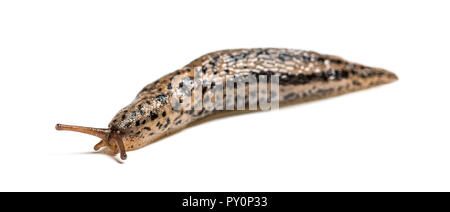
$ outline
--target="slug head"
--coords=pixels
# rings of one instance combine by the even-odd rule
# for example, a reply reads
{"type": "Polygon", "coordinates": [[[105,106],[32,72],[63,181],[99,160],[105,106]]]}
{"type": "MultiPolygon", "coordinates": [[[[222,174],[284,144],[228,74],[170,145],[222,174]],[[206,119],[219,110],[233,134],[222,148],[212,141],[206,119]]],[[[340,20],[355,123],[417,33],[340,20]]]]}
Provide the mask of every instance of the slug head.
{"type": "Polygon", "coordinates": [[[115,153],[119,153],[120,151],[120,156],[122,160],[126,160],[127,156],[125,149],[124,142],[125,134],[116,129],[108,128],[110,129],[102,128],[95,128],[78,126],[58,124],[55,126],[56,130],[62,130],[73,131],[87,134],[92,135],[98,137],[102,140],[94,146],[94,150],[98,150],[103,147],[107,147],[115,153]]]}

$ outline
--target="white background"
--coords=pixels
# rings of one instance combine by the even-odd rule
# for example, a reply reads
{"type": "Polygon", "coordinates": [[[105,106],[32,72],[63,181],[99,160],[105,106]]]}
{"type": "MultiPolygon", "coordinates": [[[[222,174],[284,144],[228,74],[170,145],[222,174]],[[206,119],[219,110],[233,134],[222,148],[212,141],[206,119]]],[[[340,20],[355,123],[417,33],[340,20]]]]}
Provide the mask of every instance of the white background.
{"type": "Polygon", "coordinates": [[[449,6],[446,1],[225,1],[1,1],[0,6],[0,61],[1,85],[0,191],[450,191],[449,86],[449,6]],[[349,60],[390,70],[397,74],[400,80],[392,84],[335,98],[298,105],[271,112],[250,114],[222,119],[193,127],[139,150],[128,153],[128,159],[122,165],[115,157],[93,152],[92,146],[100,139],[91,136],[68,132],[59,132],[54,129],[56,122],[104,128],[118,110],[132,101],[139,90],[147,84],[181,67],[202,54],[221,49],[253,47],[281,47],[310,50],[337,55],[349,60]]]}

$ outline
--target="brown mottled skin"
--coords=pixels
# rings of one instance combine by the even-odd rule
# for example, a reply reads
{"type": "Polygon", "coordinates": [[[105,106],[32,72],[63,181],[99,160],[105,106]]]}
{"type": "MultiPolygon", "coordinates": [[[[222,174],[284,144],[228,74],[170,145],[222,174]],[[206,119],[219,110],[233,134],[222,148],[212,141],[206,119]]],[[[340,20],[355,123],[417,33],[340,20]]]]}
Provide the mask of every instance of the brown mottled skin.
{"type": "MultiPolygon", "coordinates": [[[[134,150],[156,141],[160,137],[185,127],[197,119],[210,115],[216,111],[196,110],[173,110],[171,102],[172,95],[180,89],[178,84],[172,84],[174,78],[181,77],[192,81],[195,69],[203,72],[202,79],[211,82],[224,81],[224,76],[237,74],[245,76],[249,74],[260,75],[279,75],[280,103],[291,101],[304,101],[332,96],[372,87],[397,80],[396,75],[388,71],[378,68],[373,68],[349,62],[337,56],[324,55],[309,51],[286,49],[266,48],[262,49],[245,49],[225,50],[209,53],[193,61],[184,67],[159,79],[143,88],[132,103],[120,110],[110,123],[108,127],[110,133],[117,132],[122,140],[126,150],[134,150]]],[[[116,143],[103,141],[95,147],[107,146],[118,152],[116,143]]],[[[208,91],[212,87],[206,87],[203,91],[208,91]]]]}

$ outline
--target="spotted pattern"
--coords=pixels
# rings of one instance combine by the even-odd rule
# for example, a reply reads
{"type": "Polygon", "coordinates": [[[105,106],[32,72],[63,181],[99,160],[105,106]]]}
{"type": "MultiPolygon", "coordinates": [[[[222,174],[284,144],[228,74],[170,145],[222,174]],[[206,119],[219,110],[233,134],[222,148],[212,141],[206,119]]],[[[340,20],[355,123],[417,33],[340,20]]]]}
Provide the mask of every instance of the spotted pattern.
{"type": "MultiPolygon", "coordinates": [[[[112,130],[117,130],[125,134],[124,141],[127,150],[134,150],[153,142],[162,136],[182,128],[196,120],[212,114],[216,112],[211,105],[206,105],[200,110],[175,110],[171,101],[172,95],[188,95],[190,90],[186,89],[187,85],[193,85],[193,88],[201,88],[204,100],[215,100],[210,92],[220,83],[225,83],[226,76],[242,76],[255,75],[257,80],[261,76],[279,76],[279,99],[281,103],[296,100],[303,101],[337,95],[388,83],[397,80],[395,74],[379,68],[375,68],[349,62],[339,57],[307,51],[288,49],[261,48],[259,49],[246,49],[224,50],[210,53],[202,56],[180,69],[161,78],[143,88],[132,103],[124,108],[114,117],[109,126],[112,130]],[[194,78],[194,71],[200,72],[204,84],[198,84],[194,78]],[[174,83],[174,78],[181,78],[180,82],[174,83]]],[[[246,101],[250,98],[257,98],[255,93],[247,92],[246,101]]]]}

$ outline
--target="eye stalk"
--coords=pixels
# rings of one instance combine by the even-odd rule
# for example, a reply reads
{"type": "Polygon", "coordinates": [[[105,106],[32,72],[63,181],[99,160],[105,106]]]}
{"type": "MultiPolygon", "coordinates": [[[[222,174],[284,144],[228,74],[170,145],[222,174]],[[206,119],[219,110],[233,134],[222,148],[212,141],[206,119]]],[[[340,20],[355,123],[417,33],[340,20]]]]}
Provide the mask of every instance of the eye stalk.
{"type": "Polygon", "coordinates": [[[127,155],[125,149],[125,148],[122,137],[123,137],[120,131],[112,131],[111,129],[101,128],[96,128],[68,125],[58,124],[55,126],[56,130],[64,130],[78,132],[87,134],[92,135],[98,137],[102,140],[94,146],[94,150],[98,150],[102,147],[107,146],[114,149],[113,150],[115,153],[118,149],[119,150],[121,159],[126,161],[127,155]],[[111,145],[111,141],[115,142],[115,146],[111,145]]]}
{"type": "Polygon", "coordinates": [[[123,142],[122,135],[120,131],[113,131],[115,132],[111,133],[111,139],[113,139],[116,143],[117,146],[120,153],[120,156],[122,160],[126,160],[127,156],[125,149],[124,143],[123,142]]]}

